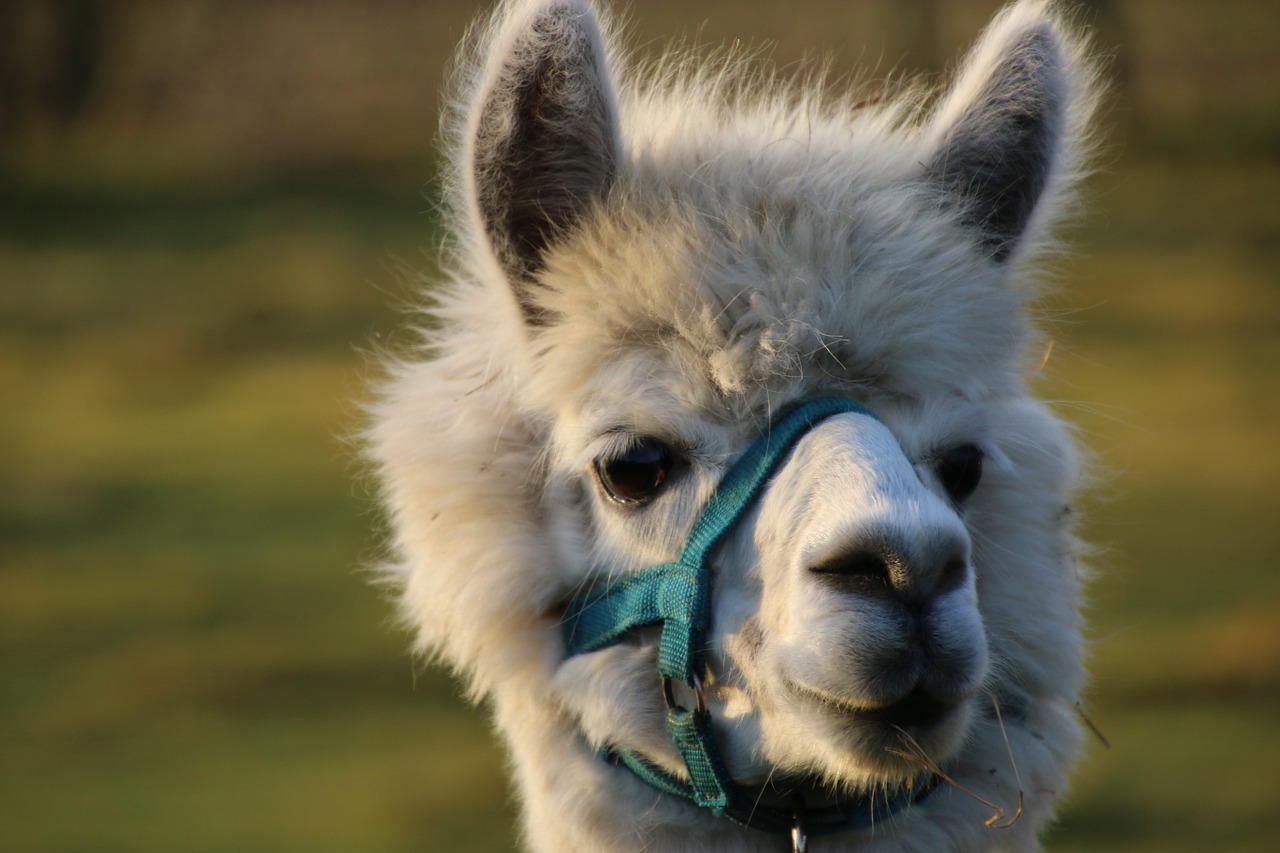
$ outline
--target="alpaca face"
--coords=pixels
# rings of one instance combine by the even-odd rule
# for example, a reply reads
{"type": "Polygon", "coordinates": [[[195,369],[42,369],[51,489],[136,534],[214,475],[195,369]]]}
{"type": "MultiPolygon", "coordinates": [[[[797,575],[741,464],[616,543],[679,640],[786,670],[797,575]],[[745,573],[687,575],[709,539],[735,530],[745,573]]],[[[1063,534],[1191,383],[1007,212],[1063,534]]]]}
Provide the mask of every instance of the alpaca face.
{"type": "MultiPolygon", "coordinates": [[[[963,742],[977,691],[987,672],[986,640],[977,602],[970,536],[959,514],[980,486],[983,451],[972,443],[956,444],[913,461],[887,426],[863,414],[846,414],[826,420],[803,438],[762,495],[758,507],[729,538],[715,564],[709,701],[713,719],[725,721],[726,761],[744,784],[763,784],[768,777],[817,776],[831,784],[904,782],[921,770],[885,749],[921,750],[933,761],[942,762],[963,742]]],[[[636,559],[664,562],[676,558],[683,544],[673,533],[689,528],[689,508],[699,505],[715,482],[732,433],[702,425],[645,434],[605,420],[589,431],[600,435],[561,476],[590,497],[558,522],[561,531],[576,530],[561,561],[579,566],[565,586],[601,585],[642,565],[636,559]],[[590,560],[581,561],[585,538],[594,537],[590,560]]],[[[620,677],[598,670],[593,679],[620,677]]],[[[651,657],[653,645],[634,651],[651,657]]],[[[647,685],[657,694],[656,676],[647,685]]]]}
{"type": "Polygon", "coordinates": [[[704,71],[677,60],[640,75],[621,70],[589,0],[505,0],[463,60],[449,124],[450,285],[440,288],[425,356],[396,366],[370,431],[396,536],[391,574],[422,649],[450,663],[492,707],[514,758],[530,845],[539,850],[760,850],[777,841],[654,790],[599,755],[602,747],[639,755],[678,779],[687,769],[667,727],[654,626],[587,653],[567,654],[562,621],[578,596],[677,557],[725,474],[786,407],[823,396],[855,401],[872,412],[833,415],[803,435],[710,560],[712,596],[704,688],[714,735],[736,786],[780,783],[820,799],[838,791],[880,795],[940,768],[975,798],[936,795],[830,849],[1032,849],[1080,742],[1074,709],[1083,679],[1079,571],[1066,503],[1079,474],[1068,432],[1028,393],[1024,367],[1037,339],[1027,316],[1034,268],[1079,176],[1085,124],[1096,95],[1082,50],[1042,0],[1019,0],[991,26],[940,99],[909,89],[895,97],[829,96],[802,82],[797,90],[728,59],[704,71]],[[1025,816],[996,840],[988,828],[990,802],[1025,816]]]}

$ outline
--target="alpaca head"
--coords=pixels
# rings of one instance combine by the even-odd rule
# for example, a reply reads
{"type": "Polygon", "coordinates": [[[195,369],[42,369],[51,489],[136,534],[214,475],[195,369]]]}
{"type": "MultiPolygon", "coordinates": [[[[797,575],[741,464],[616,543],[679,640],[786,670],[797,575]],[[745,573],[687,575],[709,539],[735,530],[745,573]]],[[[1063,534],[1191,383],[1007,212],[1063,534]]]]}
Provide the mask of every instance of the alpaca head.
{"type": "MultiPolygon", "coordinates": [[[[1070,442],[1053,416],[1027,396],[1023,366],[1035,339],[1026,318],[1031,272],[1078,176],[1092,88],[1077,46],[1040,2],[1017,3],[992,25],[945,94],[927,108],[917,91],[867,104],[788,86],[727,60],[706,73],[671,63],[631,76],[585,0],[546,0],[505,4],[463,65],[453,135],[454,284],[439,297],[433,359],[401,364],[379,410],[372,438],[396,528],[404,609],[426,647],[469,676],[477,694],[492,696],[516,760],[534,846],[593,849],[588,826],[597,825],[618,849],[643,848],[671,825],[723,831],[687,804],[645,801],[631,814],[620,805],[648,789],[595,754],[601,747],[633,753],[679,780],[688,772],[669,734],[657,672],[657,628],[641,627],[607,647],[568,655],[560,634],[567,607],[584,595],[602,595],[643,569],[675,560],[728,470],[792,407],[817,398],[852,400],[867,408],[826,416],[799,435],[707,560],[710,596],[701,696],[666,696],[677,705],[704,702],[728,773],[743,790],[823,797],[898,789],[942,769],[1010,806],[1019,784],[1036,784],[1028,835],[1049,810],[1079,737],[1071,712],[1080,687],[1079,588],[1065,502],[1077,473],[1070,442]],[[579,834],[557,836],[545,802],[579,834]]],[[[935,797],[912,808],[932,828],[886,830],[981,844],[982,806],[935,797]]]]}

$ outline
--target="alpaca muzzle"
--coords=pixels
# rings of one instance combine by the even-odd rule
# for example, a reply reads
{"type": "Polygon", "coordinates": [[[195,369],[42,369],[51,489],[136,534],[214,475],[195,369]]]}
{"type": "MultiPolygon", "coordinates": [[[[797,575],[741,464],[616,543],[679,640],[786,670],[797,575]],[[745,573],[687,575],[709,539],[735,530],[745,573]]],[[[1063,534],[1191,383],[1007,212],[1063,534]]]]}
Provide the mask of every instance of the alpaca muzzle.
{"type": "Polygon", "coordinates": [[[649,567],[570,601],[563,622],[566,655],[570,657],[610,647],[641,627],[661,626],[657,668],[667,709],[667,729],[688,771],[688,781],[675,777],[634,751],[604,749],[604,759],[625,766],[656,790],[687,800],[733,822],[764,832],[791,836],[793,850],[803,850],[806,837],[869,827],[928,795],[938,781],[931,775],[899,790],[843,799],[809,810],[799,794],[789,806],[761,803],[758,796],[749,796],[733,781],[716,743],[703,685],[706,677],[705,653],[711,618],[711,556],[759,497],[769,479],[782,466],[799,440],[822,421],[837,414],[852,413],[879,420],[869,409],[854,401],[823,397],[800,405],[783,414],[724,475],[712,499],[701,513],[679,558],[675,562],[649,567]],[[676,693],[692,695],[691,709],[681,704],[676,693]]]}

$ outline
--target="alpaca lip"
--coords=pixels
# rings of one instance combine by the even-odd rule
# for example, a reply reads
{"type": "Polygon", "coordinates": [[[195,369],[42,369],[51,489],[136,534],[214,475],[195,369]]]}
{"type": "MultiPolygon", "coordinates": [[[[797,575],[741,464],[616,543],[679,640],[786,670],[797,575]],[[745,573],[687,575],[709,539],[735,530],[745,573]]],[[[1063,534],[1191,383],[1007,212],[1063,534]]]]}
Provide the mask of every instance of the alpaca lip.
{"type": "Polygon", "coordinates": [[[790,686],[795,690],[859,721],[887,727],[914,728],[928,728],[941,724],[961,703],[940,699],[917,687],[901,699],[889,704],[872,707],[853,704],[848,700],[792,682],[790,686]]]}
{"type": "Polygon", "coordinates": [[[936,726],[948,717],[956,708],[958,703],[941,700],[918,688],[903,698],[889,705],[871,709],[859,709],[855,715],[867,721],[884,725],[908,728],[923,728],[936,726]]]}

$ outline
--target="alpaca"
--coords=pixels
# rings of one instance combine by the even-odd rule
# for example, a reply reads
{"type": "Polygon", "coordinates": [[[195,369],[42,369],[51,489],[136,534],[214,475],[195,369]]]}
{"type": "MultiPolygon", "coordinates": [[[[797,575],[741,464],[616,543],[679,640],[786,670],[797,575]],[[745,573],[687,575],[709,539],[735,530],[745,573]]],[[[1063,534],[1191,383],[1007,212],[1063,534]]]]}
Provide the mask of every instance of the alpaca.
{"type": "Polygon", "coordinates": [[[943,93],[904,81],[887,95],[835,89],[820,73],[788,80],[732,53],[697,61],[678,55],[641,69],[624,56],[612,23],[590,0],[508,0],[469,37],[446,118],[447,279],[432,287],[420,347],[392,364],[372,410],[367,449],[378,470],[394,537],[385,571],[420,650],[459,672],[507,742],[522,808],[522,839],[531,851],[1034,850],[1080,747],[1082,569],[1068,502],[1082,472],[1070,430],[1027,390],[1039,341],[1029,318],[1038,272],[1086,165],[1088,124],[1099,90],[1084,44],[1047,0],[1019,0],[992,23],[943,93]]]}

